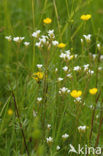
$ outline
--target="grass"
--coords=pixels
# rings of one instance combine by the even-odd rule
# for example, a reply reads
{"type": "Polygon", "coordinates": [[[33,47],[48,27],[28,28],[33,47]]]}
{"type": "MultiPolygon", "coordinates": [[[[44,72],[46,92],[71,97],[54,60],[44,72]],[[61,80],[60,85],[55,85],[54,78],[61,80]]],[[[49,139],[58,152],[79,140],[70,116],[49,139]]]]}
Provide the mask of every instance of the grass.
{"type": "MultiPolygon", "coordinates": [[[[53,0],[49,1],[45,0],[30,0],[17,0],[13,1],[5,0],[0,0],[0,84],[1,88],[0,93],[0,156],[69,156],[76,155],[76,153],[68,153],[71,144],[77,149],[79,144],[84,147],[86,145],[89,147],[103,147],[103,77],[102,79],[103,69],[98,67],[103,67],[103,59],[99,59],[103,56],[103,48],[102,44],[103,40],[103,28],[102,30],[103,21],[102,17],[103,13],[103,1],[101,0],[96,1],[90,0],[85,1],[77,0],[53,0]],[[39,40],[32,37],[32,33],[38,29],[41,30],[41,35],[47,35],[48,30],[54,29],[55,34],[55,38],[59,43],[62,42],[66,44],[66,47],[62,49],[54,46],[49,47],[45,46],[41,48],[36,47],[35,44],[39,40]],[[64,52],[69,49],[74,58],[69,61],[65,61],[60,57],[61,51],[64,52]],[[71,96],[71,90],[82,90],[81,101],[77,102],[73,102],[76,99],[71,96]],[[5,37],[10,35],[13,37],[18,36],[24,36],[25,40],[20,43],[6,40],[5,37]],[[81,21],[80,16],[84,14],[91,14],[92,18],[87,21],[81,21]],[[39,80],[32,78],[33,74],[38,72],[38,71],[43,73],[43,77],[39,80]],[[70,90],[70,93],[59,94],[60,88],[65,87],[70,90]],[[47,25],[42,22],[47,17],[52,18],[52,23],[47,25]],[[92,88],[97,88],[98,90],[95,95],[91,95],[88,90],[92,88]],[[83,35],[92,34],[89,44],[85,39],[83,35]],[[85,132],[78,132],[78,126],[86,126],[85,132]],[[48,144],[46,139],[51,136],[53,139],[53,143],[48,144]],[[62,139],[62,135],[66,133],[70,136],[66,139],[62,139]],[[89,64],[88,70],[84,71],[83,65],[87,64],[89,64]],[[80,71],[76,71],[72,70],[78,65],[81,69],[80,71]],[[24,44],[24,41],[29,41],[30,44],[27,48],[24,44]],[[44,66],[39,70],[36,65],[41,64],[44,66]],[[63,71],[64,66],[68,66],[68,71],[63,71]],[[88,74],[89,69],[95,72],[93,74],[88,74]],[[40,103],[37,99],[38,97],[42,97],[42,101],[40,103]],[[101,45],[100,49],[97,48],[97,42],[101,45]],[[70,72],[73,77],[66,77],[70,72]],[[58,145],[60,146],[60,150],[55,150],[58,145]],[[63,80],[59,82],[57,78],[63,78],[63,80]],[[83,38],[83,44],[81,44],[81,38],[83,38]],[[75,58],[75,53],[78,56],[75,58]],[[96,54],[96,57],[92,54],[96,54]],[[55,70],[57,67],[58,71],[55,70]],[[48,126],[50,124],[50,129],[48,126]]],[[[50,37],[49,44],[51,45],[52,40],[50,37]]],[[[92,151],[91,154],[85,154],[88,155],[93,155],[92,151]]]]}

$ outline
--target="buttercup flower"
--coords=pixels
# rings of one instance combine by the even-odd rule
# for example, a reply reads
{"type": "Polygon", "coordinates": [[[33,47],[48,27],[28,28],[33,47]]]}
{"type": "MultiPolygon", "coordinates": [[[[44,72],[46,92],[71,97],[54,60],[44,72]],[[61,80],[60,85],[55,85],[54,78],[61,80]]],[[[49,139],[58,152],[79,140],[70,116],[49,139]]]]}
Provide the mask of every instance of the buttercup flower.
{"type": "Polygon", "coordinates": [[[92,16],[89,14],[85,15],[83,15],[79,18],[84,21],[88,21],[92,16]]]}
{"type": "Polygon", "coordinates": [[[46,24],[49,24],[53,21],[51,20],[53,19],[47,18],[42,21],[46,24]]]}
{"type": "Polygon", "coordinates": [[[78,90],[77,92],[77,90],[73,90],[70,94],[72,97],[77,98],[81,96],[82,95],[82,91],[78,90]]]}
{"type": "Polygon", "coordinates": [[[12,109],[8,109],[8,115],[11,116],[13,114],[13,110],[12,109]]]}
{"type": "Polygon", "coordinates": [[[58,44],[58,48],[65,48],[66,46],[67,45],[63,43],[59,43],[61,44],[58,44]]]}
{"type": "Polygon", "coordinates": [[[42,72],[36,72],[38,73],[34,73],[32,77],[34,79],[37,81],[38,81],[43,79],[44,73],[42,72]]]}
{"type": "Polygon", "coordinates": [[[93,95],[95,95],[97,92],[98,91],[97,88],[93,88],[89,90],[89,93],[93,95]]]}

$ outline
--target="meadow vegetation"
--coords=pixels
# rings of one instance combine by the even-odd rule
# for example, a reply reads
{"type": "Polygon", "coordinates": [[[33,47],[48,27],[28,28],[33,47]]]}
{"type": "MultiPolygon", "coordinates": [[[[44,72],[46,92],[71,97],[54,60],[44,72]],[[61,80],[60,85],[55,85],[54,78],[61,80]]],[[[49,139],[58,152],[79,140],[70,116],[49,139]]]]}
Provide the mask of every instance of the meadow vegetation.
{"type": "MultiPolygon", "coordinates": [[[[0,88],[1,86],[0,95],[0,156],[75,156],[78,154],[70,151],[74,146],[76,150],[79,144],[83,147],[87,147],[101,148],[101,153],[85,153],[84,155],[98,155],[102,156],[103,140],[103,17],[103,0],[42,0],[0,0],[0,88]]],[[[83,155],[81,151],[81,153],[77,155],[83,155]]]]}

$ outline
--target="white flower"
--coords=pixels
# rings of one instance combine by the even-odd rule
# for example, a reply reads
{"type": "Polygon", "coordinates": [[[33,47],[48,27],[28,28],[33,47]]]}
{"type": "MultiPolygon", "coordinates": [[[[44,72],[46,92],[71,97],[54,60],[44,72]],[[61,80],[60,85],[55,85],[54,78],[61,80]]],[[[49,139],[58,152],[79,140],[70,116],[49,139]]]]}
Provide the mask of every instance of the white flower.
{"type": "Polygon", "coordinates": [[[70,73],[66,75],[68,76],[66,77],[72,78],[72,74],[70,73]]]}
{"type": "Polygon", "coordinates": [[[49,39],[48,38],[48,36],[44,35],[42,35],[41,38],[49,39]]]}
{"type": "Polygon", "coordinates": [[[41,45],[41,42],[36,42],[35,46],[39,47],[40,49],[41,45]]]}
{"type": "Polygon", "coordinates": [[[97,45],[97,46],[98,49],[99,51],[101,46],[99,42],[97,45]]]}
{"type": "Polygon", "coordinates": [[[47,127],[49,130],[51,128],[51,124],[48,124],[47,127]]]}
{"type": "Polygon", "coordinates": [[[69,55],[71,54],[70,50],[65,51],[66,54],[69,55]]]}
{"type": "Polygon", "coordinates": [[[70,136],[66,133],[63,135],[62,136],[63,139],[66,139],[70,136]]]}
{"type": "Polygon", "coordinates": [[[100,118],[99,117],[98,113],[96,116],[96,119],[100,118]]]}
{"type": "Polygon", "coordinates": [[[56,46],[60,43],[59,42],[55,40],[51,42],[53,43],[52,44],[55,46],[56,46]]]}
{"type": "Polygon", "coordinates": [[[12,38],[11,36],[5,36],[5,40],[6,38],[9,42],[10,40],[11,42],[12,38]]]}
{"type": "Polygon", "coordinates": [[[67,93],[70,93],[70,90],[68,88],[67,93]]]}
{"type": "Polygon", "coordinates": [[[65,59],[66,58],[66,54],[65,53],[61,53],[59,57],[65,59]]]}
{"type": "Polygon", "coordinates": [[[93,59],[94,59],[98,56],[95,54],[92,55],[93,59]]]}
{"type": "Polygon", "coordinates": [[[75,99],[74,102],[81,102],[81,97],[79,97],[75,99]]]}
{"type": "Polygon", "coordinates": [[[29,46],[30,44],[30,42],[24,42],[25,47],[26,46],[29,46]]]}
{"type": "Polygon", "coordinates": [[[37,66],[36,64],[37,68],[41,69],[43,65],[41,64],[37,64],[37,66]]]}
{"type": "Polygon", "coordinates": [[[89,66],[89,64],[87,64],[82,66],[85,68],[88,68],[89,66]]]}
{"type": "Polygon", "coordinates": [[[15,37],[14,36],[13,41],[18,42],[22,42],[20,41],[24,40],[24,37],[15,37]]]}
{"type": "Polygon", "coordinates": [[[63,94],[67,92],[68,90],[68,88],[64,87],[62,88],[60,88],[59,93],[60,94],[62,94],[63,92],[63,94]]]}
{"type": "Polygon", "coordinates": [[[54,30],[50,30],[49,29],[48,34],[50,38],[54,38],[55,37],[54,32],[54,30]]]}
{"type": "Polygon", "coordinates": [[[73,58],[73,55],[71,55],[67,54],[66,57],[69,61],[70,60],[73,58]]]}
{"type": "Polygon", "coordinates": [[[83,39],[81,37],[81,43],[83,43],[83,39]]]}
{"type": "Polygon", "coordinates": [[[59,76],[58,81],[62,81],[64,79],[60,77],[59,76]]]}
{"type": "Polygon", "coordinates": [[[48,144],[52,143],[53,142],[53,138],[51,137],[47,137],[49,138],[46,138],[48,144]]]}
{"type": "Polygon", "coordinates": [[[36,117],[37,116],[37,112],[33,111],[33,116],[36,117]]]}
{"type": "Polygon", "coordinates": [[[18,42],[19,41],[19,37],[15,37],[14,36],[13,41],[18,42]]]}
{"type": "Polygon", "coordinates": [[[68,69],[67,65],[66,67],[65,65],[62,69],[65,71],[69,70],[68,69]]]}
{"type": "Polygon", "coordinates": [[[42,100],[41,96],[40,98],[39,96],[37,99],[38,102],[41,102],[42,100]]]}
{"type": "Polygon", "coordinates": [[[93,71],[89,69],[88,72],[88,73],[92,75],[93,73],[94,75],[94,71],[93,71]]]}
{"type": "Polygon", "coordinates": [[[40,30],[36,30],[38,31],[32,33],[32,37],[38,38],[39,35],[41,31],[40,30]]]}
{"type": "Polygon", "coordinates": [[[89,64],[85,64],[87,65],[83,65],[84,69],[84,71],[88,70],[89,66],[89,64]]]}
{"type": "Polygon", "coordinates": [[[91,39],[91,34],[87,34],[89,35],[83,35],[83,36],[88,43],[91,39]]]}
{"type": "Polygon", "coordinates": [[[58,146],[57,145],[56,150],[60,150],[60,146],[58,146]]]}
{"type": "Polygon", "coordinates": [[[91,108],[89,109],[93,109],[93,105],[88,106],[91,108]]]}
{"type": "Polygon", "coordinates": [[[98,67],[99,72],[101,69],[102,71],[102,67],[98,67]]]}
{"type": "Polygon", "coordinates": [[[39,38],[39,40],[41,44],[45,44],[47,42],[45,37],[41,37],[43,38],[39,38]]]}
{"type": "Polygon", "coordinates": [[[55,72],[59,71],[58,70],[58,68],[55,68],[55,72]]]}
{"type": "Polygon", "coordinates": [[[76,59],[78,56],[78,54],[77,54],[74,55],[76,59]]]}
{"type": "Polygon", "coordinates": [[[79,66],[75,66],[74,69],[74,71],[80,71],[81,69],[81,67],[79,66]]]}
{"type": "Polygon", "coordinates": [[[103,55],[101,55],[100,58],[100,60],[103,60],[103,55]]]}
{"type": "Polygon", "coordinates": [[[79,132],[85,132],[87,128],[86,126],[79,126],[78,129],[79,132]]]}

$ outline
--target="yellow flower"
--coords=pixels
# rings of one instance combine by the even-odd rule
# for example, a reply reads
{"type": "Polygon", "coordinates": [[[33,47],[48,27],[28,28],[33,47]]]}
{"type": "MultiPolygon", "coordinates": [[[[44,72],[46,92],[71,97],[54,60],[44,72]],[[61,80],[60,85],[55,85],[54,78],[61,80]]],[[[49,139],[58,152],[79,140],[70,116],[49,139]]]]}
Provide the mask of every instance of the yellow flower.
{"type": "Polygon", "coordinates": [[[59,45],[58,43],[58,48],[62,48],[66,47],[66,44],[62,43],[60,43],[59,45]]]}
{"type": "Polygon", "coordinates": [[[93,89],[89,89],[89,93],[93,95],[95,95],[97,92],[98,91],[97,88],[91,88],[93,89]]]}
{"type": "Polygon", "coordinates": [[[13,110],[12,109],[8,109],[8,115],[12,116],[11,115],[13,114],[13,110]]]}
{"type": "Polygon", "coordinates": [[[89,14],[85,15],[83,15],[79,18],[84,21],[85,21],[89,20],[92,16],[89,14]]]}
{"type": "Polygon", "coordinates": [[[43,80],[44,73],[42,72],[36,72],[38,73],[34,73],[32,77],[34,79],[37,81],[41,80],[42,78],[43,80]]]}
{"type": "Polygon", "coordinates": [[[70,94],[72,97],[77,98],[81,96],[82,95],[82,91],[78,90],[77,92],[77,90],[73,90],[70,94]]]}
{"type": "Polygon", "coordinates": [[[53,19],[47,18],[42,21],[46,24],[49,24],[53,21],[51,20],[53,19]]]}

